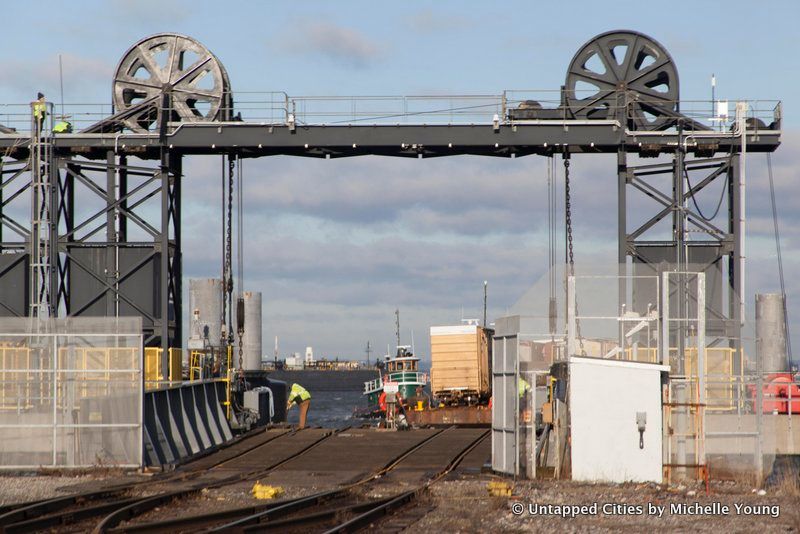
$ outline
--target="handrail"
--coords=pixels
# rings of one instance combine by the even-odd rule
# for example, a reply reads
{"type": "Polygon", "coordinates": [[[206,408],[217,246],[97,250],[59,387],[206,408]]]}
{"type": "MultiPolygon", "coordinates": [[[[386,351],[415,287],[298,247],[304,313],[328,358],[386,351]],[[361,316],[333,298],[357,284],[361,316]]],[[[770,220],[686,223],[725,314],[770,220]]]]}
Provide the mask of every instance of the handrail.
{"type": "MultiPolygon", "coordinates": [[[[497,94],[379,95],[346,96],[306,95],[292,96],[282,91],[260,91],[236,92],[231,95],[232,108],[223,108],[219,115],[237,121],[277,125],[289,124],[290,118],[299,125],[374,124],[491,124],[496,119],[505,124],[515,122],[508,118],[509,111],[527,102],[535,102],[546,109],[563,111],[561,119],[570,120],[569,110],[562,107],[561,90],[505,90],[497,94]]],[[[717,104],[726,101],[696,100],[682,100],[673,102],[682,115],[714,129],[728,130],[735,120],[735,100],[729,100],[729,113],[724,117],[717,117],[717,104]]],[[[113,105],[106,103],[64,103],[63,112],[55,115],[56,120],[69,120],[78,131],[113,115],[113,105]]],[[[782,117],[782,104],[780,100],[741,99],[748,104],[748,118],[762,120],[768,127],[772,122],[779,130],[782,117]]],[[[0,103],[0,125],[26,132],[30,127],[30,103],[0,103]]],[[[572,91],[570,95],[579,100],[590,98],[595,91],[572,91]]],[[[647,97],[638,98],[638,103],[648,103],[647,97]]],[[[664,100],[653,100],[654,104],[664,106],[664,100]]],[[[608,109],[609,116],[616,115],[617,109],[608,109]]],[[[199,117],[198,122],[209,122],[199,117]]]]}

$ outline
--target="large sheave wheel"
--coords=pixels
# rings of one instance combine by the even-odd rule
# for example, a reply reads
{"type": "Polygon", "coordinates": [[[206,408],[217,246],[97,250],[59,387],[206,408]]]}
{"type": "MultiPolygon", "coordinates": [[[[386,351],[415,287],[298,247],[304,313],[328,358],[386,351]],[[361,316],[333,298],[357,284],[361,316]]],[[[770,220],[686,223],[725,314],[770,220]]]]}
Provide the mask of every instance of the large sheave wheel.
{"type": "Polygon", "coordinates": [[[679,89],[677,68],[665,48],[652,38],[634,31],[612,31],[600,35],[587,42],[572,59],[566,77],[566,104],[574,119],[612,119],[623,118],[625,126],[640,130],[659,130],[671,126],[678,112],[679,89]]]}
{"type": "Polygon", "coordinates": [[[136,107],[141,107],[123,120],[125,127],[136,132],[150,131],[158,120],[164,94],[169,93],[168,121],[179,122],[229,120],[231,115],[231,86],[226,72],[220,61],[204,46],[196,40],[186,36],[172,33],[164,33],[145,38],[131,47],[122,58],[115,73],[113,85],[113,101],[116,113],[136,107]]]}

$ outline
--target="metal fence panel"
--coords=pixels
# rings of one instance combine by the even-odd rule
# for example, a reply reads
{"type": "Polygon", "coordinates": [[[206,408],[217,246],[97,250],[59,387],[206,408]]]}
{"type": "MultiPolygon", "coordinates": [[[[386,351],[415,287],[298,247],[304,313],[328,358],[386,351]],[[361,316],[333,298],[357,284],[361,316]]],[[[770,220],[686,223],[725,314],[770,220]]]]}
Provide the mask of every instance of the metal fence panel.
{"type": "Polygon", "coordinates": [[[517,404],[516,387],[517,365],[517,335],[495,336],[493,342],[492,388],[493,394],[492,427],[492,467],[495,471],[514,475],[518,474],[517,449],[517,404]]]}
{"type": "Polygon", "coordinates": [[[45,467],[85,467],[103,465],[138,467],[142,465],[142,339],[140,318],[69,318],[45,320],[0,319],[0,456],[0,468],[23,469],[45,467]]]}

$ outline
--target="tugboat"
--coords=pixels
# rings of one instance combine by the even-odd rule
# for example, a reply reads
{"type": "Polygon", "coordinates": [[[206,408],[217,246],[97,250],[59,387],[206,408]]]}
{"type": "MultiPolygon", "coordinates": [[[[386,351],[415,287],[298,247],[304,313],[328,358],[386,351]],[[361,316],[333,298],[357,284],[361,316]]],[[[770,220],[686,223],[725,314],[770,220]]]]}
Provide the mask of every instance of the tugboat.
{"type": "Polygon", "coordinates": [[[363,395],[367,397],[367,414],[372,415],[380,414],[379,400],[382,393],[385,382],[396,382],[398,386],[398,393],[403,400],[415,396],[418,387],[423,387],[427,384],[428,378],[426,374],[418,371],[419,358],[415,357],[410,346],[398,346],[396,357],[385,356],[383,361],[378,364],[381,374],[379,378],[365,382],[363,395]]]}

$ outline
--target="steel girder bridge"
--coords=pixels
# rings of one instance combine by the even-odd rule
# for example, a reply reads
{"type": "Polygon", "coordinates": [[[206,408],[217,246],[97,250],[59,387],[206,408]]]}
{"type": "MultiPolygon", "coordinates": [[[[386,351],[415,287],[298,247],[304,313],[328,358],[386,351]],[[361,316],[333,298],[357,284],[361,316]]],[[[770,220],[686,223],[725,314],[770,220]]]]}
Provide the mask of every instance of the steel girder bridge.
{"type": "Polygon", "coordinates": [[[184,156],[220,154],[232,165],[237,159],[281,155],[328,158],[372,155],[423,158],[468,154],[500,157],[617,154],[618,260],[640,274],[668,265],[701,264],[707,273],[707,302],[712,311],[707,327],[722,338],[737,337],[742,318],[743,265],[743,159],[745,152],[772,152],[779,146],[781,133],[780,102],[738,104],[729,118],[718,103],[680,101],[677,67],[665,48],[653,39],[633,31],[610,31],[588,41],[569,63],[564,87],[550,92],[505,92],[500,95],[414,97],[292,98],[282,93],[234,94],[224,65],[198,41],[179,34],[160,34],[139,41],[125,53],[114,74],[112,107],[71,106],[59,112],[76,126],[70,133],[53,133],[52,126],[59,107],[49,104],[49,120],[39,126],[31,116],[31,105],[6,106],[0,124],[0,316],[142,316],[147,346],[181,347],[181,200],[184,156]],[[696,202],[714,182],[723,182],[725,211],[721,222],[701,214],[696,202]],[[642,199],[631,195],[636,191],[656,201],[657,207],[643,224],[629,228],[629,208],[642,199]],[[667,155],[669,162],[629,166],[629,157],[654,157],[667,155]],[[663,220],[672,224],[671,238],[654,237],[654,228],[663,220]]]}

